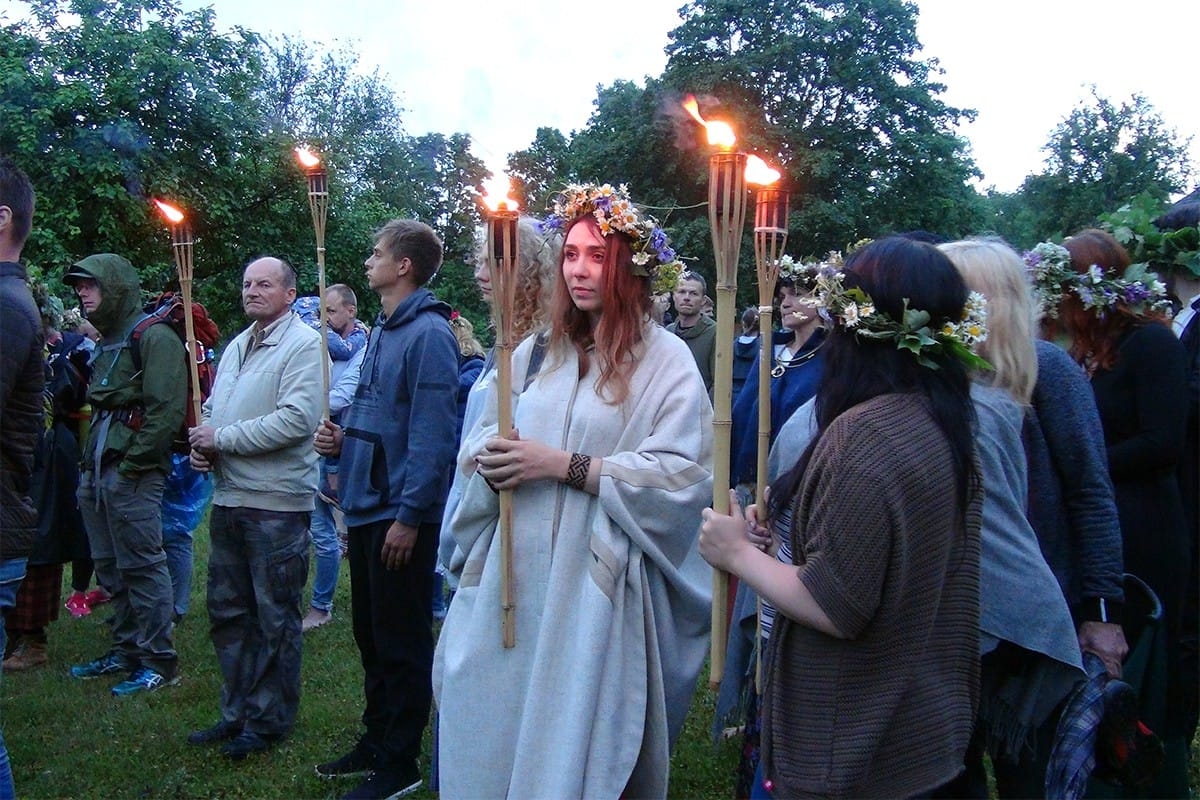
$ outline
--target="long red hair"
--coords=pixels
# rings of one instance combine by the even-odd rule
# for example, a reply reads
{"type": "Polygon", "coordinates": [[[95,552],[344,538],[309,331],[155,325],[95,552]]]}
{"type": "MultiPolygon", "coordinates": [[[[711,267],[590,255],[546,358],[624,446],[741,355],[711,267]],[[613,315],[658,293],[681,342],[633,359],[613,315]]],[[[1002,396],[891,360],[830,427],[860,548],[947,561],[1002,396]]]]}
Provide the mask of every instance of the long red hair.
{"type": "Polygon", "coordinates": [[[597,236],[602,236],[606,246],[601,282],[603,308],[594,331],[587,314],[576,306],[568,292],[562,268],[565,257],[560,255],[558,276],[555,285],[552,308],[552,336],[554,341],[569,340],[578,354],[580,378],[590,370],[589,349],[594,345],[601,372],[597,384],[598,393],[606,402],[616,405],[624,401],[629,391],[629,380],[635,365],[634,350],[642,342],[652,305],[649,289],[650,278],[634,275],[631,245],[628,235],[615,230],[603,237],[598,222],[590,215],[583,215],[570,222],[564,229],[564,240],[576,224],[588,224],[597,236]]]}
{"type": "MultiPolygon", "coordinates": [[[[1066,292],[1060,307],[1060,321],[1072,339],[1070,353],[1075,360],[1092,368],[1110,369],[1116,361],[1118,345],[1123,335],[1129,328],[1148,323],[1166,324],[1166,317],[1160,313],[1141,313],[1131,310],[1123,301],[1119,301],[1102,316],[1086,308],[1075,292],[1066,292]]],[[[1086,229],[1064,241],[1063,245],[1071,255],[1072,268],[1078,273],[1086,274],[1092,265],[1097,265],[1110,274],[1122,275],[1132,261],[1124,247],[1108,232],[1098,229],[1086,229]]]]}

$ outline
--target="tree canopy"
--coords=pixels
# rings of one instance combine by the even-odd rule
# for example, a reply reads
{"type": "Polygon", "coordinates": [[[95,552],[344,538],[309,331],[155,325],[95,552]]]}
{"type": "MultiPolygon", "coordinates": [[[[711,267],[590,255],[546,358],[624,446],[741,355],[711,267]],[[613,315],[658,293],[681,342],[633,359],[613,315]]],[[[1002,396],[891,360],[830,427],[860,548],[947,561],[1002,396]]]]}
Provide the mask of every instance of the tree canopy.
{"type": "MultiPolygon", "coordinates": [[[[328,282],[346,282],[358,291],[363,317],[378,308],[361,269],[374,230],[391,216],[412,216],[430,223],[446,243],[446,263],[430,287],[486,331],[488,314],[472,284],[471,265],[480,218],[476,197],[487,171],[465,132],[406,134],[403,110],[383,76],[359,70],[355,54],[342,48],[324,52],[299,39],[269,40],[243,28],[220,33],[212,9],[183,12],[177,0],[22,0],[29,17],[0,25],[0,149],[30,173],[40,202],[26,259],[54,288],[64,266],[92,252],[119,251],[136,264],[148,289],[168,288],[175,279],[167,232],[148,201],[160,197],[183,207],[195,232],[198,293],[228,334],[244,325],[237,289],[243,264],[263,253],[281,256],[297,267],[303,292],[316,290],[315,250],[304,180],[291,151],[302,143],[320,152],[331,175],[327,244],[328,282]]],[[[541,126],[528,147],[508,155],[508,168],[526,209],[541,214],[554,192],[573,179],[622,183],[665,224],[690,264],[713,278],[711,240],[705,206],[709,147],[679,104],[688,93],[698,96],[704,116],[730,121],[739,134],[739,147],[780,168],[793,197],[788,251],[797,256],[819,255],[865,237],[920,228],[949,238],[995,230],[1020,246],[1071,232],[1143,193],[1158,201],[1188,186],[1187,145],[1139,95],[1119,105],[1096,94],[1066,115],[1048,139],[1046,171],[1029,177],[1018,193],[980,196],[970,182],[979,175],[957,128],[975,112],[946,104],[938,60],[920,57],[916,4],[903,0],[694,0],[683,6],[666,48],[668,62],[661,76],[597,86],[592,117],[572,134],[541,126]]],[[[753,248],[746,241],[740,294],[751,300],[753,248]]]]}

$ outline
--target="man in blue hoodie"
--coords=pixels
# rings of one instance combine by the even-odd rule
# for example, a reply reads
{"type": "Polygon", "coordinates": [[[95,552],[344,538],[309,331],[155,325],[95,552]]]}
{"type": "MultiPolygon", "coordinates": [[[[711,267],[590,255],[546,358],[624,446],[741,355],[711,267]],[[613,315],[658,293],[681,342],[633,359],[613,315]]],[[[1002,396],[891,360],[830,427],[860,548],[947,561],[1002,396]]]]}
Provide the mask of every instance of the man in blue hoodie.
{"type": "Polygon", "coordinates": [[[421,784],[417,763],[432,701],[431,674],[434,646],[432,627],[432,579],[442,515],[455,449],[458,347],[448,321],[452,310],[424,287],[442,263],[442,246],[433,230],[419,221],[393,219],[377,232],[372,253],[365,263],[369,286],[380,296],[382,311],[370,334],[356,396],[341,427],[325,421],[318,430],[315,447],[323,456],[340,455],[341,503],[348,529],[353,631],[364,668],[365,734],[348,754],[315,768],[322,777],[368,775],[346,798],[396,798],[416,790],[421,784]]]}

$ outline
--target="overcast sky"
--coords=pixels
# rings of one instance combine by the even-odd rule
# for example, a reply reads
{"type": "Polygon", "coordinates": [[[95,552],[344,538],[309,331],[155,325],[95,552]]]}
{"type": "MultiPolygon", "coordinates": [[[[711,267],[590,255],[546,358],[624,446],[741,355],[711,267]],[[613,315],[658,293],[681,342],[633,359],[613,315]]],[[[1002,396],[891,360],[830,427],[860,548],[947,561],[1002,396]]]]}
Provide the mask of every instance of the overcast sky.
{"type": "MultiPolygon", "coordinates": [[[[292,34],[315,43],[350,46],[368,71],[377,66],[396,91],[405,110],[402,123],[407,134],[468,132],[476,144],[476,154],[492,166],[501,166],[507,153],[528,146],[538,126],[553,126],[568,134],[587,123],[597,85],[661,75],[668,32],[678,25],[681,0],[611,0],[595,5],[546,0],[516,0],[508,3],[448,0],[182,0],[186,9],[212,5],[220,27],[243,26],[261,33],[292,34]],[[581,22],[582,14],[593,8],[604,11],[581,22]]],[[[940,60],[947,104],[978,110],[977,120],[960,131],[972,144],[974,158],[985,175],[982,185],[1010,192],[1044,163],[1042,148],[1054,128],[1096,85],[1102,96],[1119,103],[1137,92],[1145,96],[1168,124],[1185,136],[1200,132],[1200,73],[1195,56],[1200,4],[1192,0],[1141,0],[1117,4],[1079,0],[919,0],[918,34],[926,56],[940,60]]],[[[1200,135],[1192,142],[1193,181],[1200,180],[1200,135]]]]}

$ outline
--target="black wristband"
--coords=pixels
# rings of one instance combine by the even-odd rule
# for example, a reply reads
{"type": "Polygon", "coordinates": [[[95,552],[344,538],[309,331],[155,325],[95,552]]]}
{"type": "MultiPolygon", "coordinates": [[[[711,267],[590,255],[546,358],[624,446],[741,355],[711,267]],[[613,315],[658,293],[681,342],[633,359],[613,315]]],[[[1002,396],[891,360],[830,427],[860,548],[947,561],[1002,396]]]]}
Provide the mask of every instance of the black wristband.
{"type": "Polygon", "coordinates": [[[591,457],[577,453],[572,453],[570,459],[565,481],[566,485],[579,490],[585,490],[586,482],[591,461],[591,457]]]}
{"type": "Polygon", "coordinates": [[[1080,622],[1098,622],[1116,624],[1122,624],[1123,608],[1123,602],[1112,599],[1100,597],[1088,597],[1080,601],[1076,606],[1077,616],[1080,622]]]}

